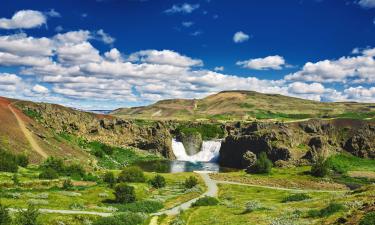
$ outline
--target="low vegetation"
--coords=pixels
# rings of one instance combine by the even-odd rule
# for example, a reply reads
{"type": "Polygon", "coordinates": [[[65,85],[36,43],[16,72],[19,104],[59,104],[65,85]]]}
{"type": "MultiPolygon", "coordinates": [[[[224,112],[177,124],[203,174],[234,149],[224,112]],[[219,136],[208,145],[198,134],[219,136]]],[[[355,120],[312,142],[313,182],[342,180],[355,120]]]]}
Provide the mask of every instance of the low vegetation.
{"type": "Polygon", "coordinates": [[[311,199],[311,198],[308,194],[304,193],[300,193],[296,194],[292,194],[285,197],[282,201],[283,203],[290,202],[301,201],[309,199],[311,199]]]}
{"type": "Polygon", "coordinates": [[[369,213],[365,214],[363,218],[361,219],[360,224],[361,225],[374,225],[375,223],[375,212],[367,212],[369,213]]]}
{"type": "Polygon", "coordinates": [[[128,211],[133,212],[148,213],[152,213],[156,212],[164,207],[164,206],[161,202],[157,201],[147,200],[142,200],[144,201],[139,201],[127,204],[123,204],[119,206],[118,207],[119,211],[128,211]]]}
{"type": "Polygon", "coordinates": [[[204,123],[202,124],[182,124],[177,127],[177,133],[183,133],[186,135],[191,135],[195,133],[200,133],[202,137],[203,140],[208,140],[216,138],[223,138],[224,136],[224,130],[221,126],[221,124],[212,124],[204,123]]]}
{"type": "Polygon", "coordinates": [[[130,166],[132,167],[127,167],[122,170],[117,179],[119,183],[120,182],[137,182],[141,183],[146,181],[146,178],[143,171],[138,167],[134,166],[130,166]]]}
{"type": "Polygon", "coordinates": [[[218,205],[219,201],[218,199],[213,197],[207,196],[200,198],[192,204],[192,207],[207,206],[211,206],[218,205]]]}
{"type": "Polygon", "coordinates": [[[261,152],[257,158],[257,159],[254,165],[250,166],[247,170],[251,173],[265,174],[269,174],[271,172],[272,166],[273,165],[271,160],[269,160],[265,152],[261,152]]]}
{"type": "Polygon", "coordinates": [[[191,176],[187,178],[184,183],[184,187],[188,189],[190,189],[194,187],[198,184],[198,180],[195,176],[191,176]]]}
{"type": "Polygon", "coordinates": [[[322,209],[318,210],[311,210],[308,212],[308,216],[313,217],[327,217],[333,214],[343,210],[345,209],[345,206],[343,204],[339,203],[333,203],[335,202],[331,203],[326,207],[322,209]]]}
{"type": "Polygon", "coordinates": [[[97,220],[92,224],[95,225],[141,225],[145,221],[145,217],[143,215],[136,213],[129,212],[125,212],[114,216],[101,218],[97,220]]]}
{"type": "Polygon", "coordinates": [[[28,159],[26,155],[22,154],[16,155],[12,153],[5,150],[3,150],[0,146],[0,171],[7,172],[17,172],[18,170],[18,166],[25,167],[28,165],[28,159]]]}
{"type": "Polygon", "coordinates": [[[164,177],[160,175],[157,175],[150,180],[150,184],[155,188],[162,188],[166,186],[166,182],[164,177]]]}

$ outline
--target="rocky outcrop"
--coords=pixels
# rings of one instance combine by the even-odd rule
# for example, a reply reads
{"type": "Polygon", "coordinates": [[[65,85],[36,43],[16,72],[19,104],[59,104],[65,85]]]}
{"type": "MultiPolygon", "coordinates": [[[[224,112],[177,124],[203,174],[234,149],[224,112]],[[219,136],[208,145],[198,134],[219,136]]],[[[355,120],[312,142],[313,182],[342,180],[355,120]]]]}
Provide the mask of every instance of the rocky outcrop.
{"type": "Polygon", "coordinates": [[[133,146],[142,149],[158,153],[168,158],[174,158],[171,143],[172,137],[170,133],[168,124],[161,122],[153,122],[142,124],[137,124],[137,122],[129,120],[124,120],[116,117],[100,115],[79,111],[57,105],[47,104],[38,104],[25,102],[20,104],[19,107],[23,109],[35,111],[40,116],[39,121],[43,126],[54,131],[56,133],[60,133],[64,132],[76,135],[90,141],[99,141],[110,145],[119,146],[133,146]]]}
{"type": "Polygon", "coordinates": [[[185,150],[188,155],[192,155],[196,154],[201,150],[202,144],[203,143],[202,136],[201,134],[197,132],[187,134],[181,133],[177,136],[177,139],[183,143],[185,150]]]}
{"type": "Polygon", "coordinates": [[[337,119],[335,120],[312,120],[285,124],[281,123],[261,123],[239,124],[227,125],[226,129],[229,135],[225,139],[220,150],[220,164],[224,166],[240,168],[245,168],[243,156],[245,152],[250,151],[258,155],[262,151],[266,152],[268,158],[275,162],[283,162],[281,163],[276,163],[285,165],[286,163],[299,164],[305,159],[312,160],[315,155],[322,155],[326,156],[335,152],[346,151],[360,157],[375,158],[375,122],[367,121],[344,119],[337,119]]]}

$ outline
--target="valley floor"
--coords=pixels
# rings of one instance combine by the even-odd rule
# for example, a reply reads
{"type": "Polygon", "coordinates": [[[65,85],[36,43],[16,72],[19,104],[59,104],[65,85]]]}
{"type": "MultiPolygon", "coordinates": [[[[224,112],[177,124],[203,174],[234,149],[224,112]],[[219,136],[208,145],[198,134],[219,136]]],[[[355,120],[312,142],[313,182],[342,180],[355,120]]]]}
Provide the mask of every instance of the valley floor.
{"type": "MultiPolygon", "coordinates": [[[[373,178],[368,178],[368,183],[353,191],[349,190],[343,181],[331,177],[325,178],[315,178],[307,174],[310,168],[306,166],[293,168],[273,168],[271,175],[249,175],[242,171],[226,173],[188,173],[160,174],[166,178],[167,183],[166,187],[159,189],[152,188],[148,183],[130,183],[135,189],[138,202],[148,204],[148,201],[157,201],[163,203],[163,208],[153,212],[140,207],[132,211],[146,213],[147,217],[143,224],[161,225],[176,224],[202,225],[207,224],[229,225],[254,224],[260,225],[289,224],[334,224],[339,220],[349,224],[357,224],[364,214],[374,206],[375,188],[373,178]],[[219,200],[219,204],[210,206],[191,207],[191,203],[205,195],[215,197],[219,200]],[[195,176],[199,182],[198,186],[190,190],[183,188],[183,181],[190,176],[195,176]],[[295,201],[285,201],[291,196],[302,193],[309,198],[295,201]],[[319,214],[333,205],[332,204],[339,208],[331,212],[319,214]]],[[[26,169],[19,169],[19,184],[15,185],[12,179],[13,173],[0,173],[0,202],[12,208],[11,212],[16,212],[18,208],[26,208],[29,203],[37,206],[42,214],[39,219],[42,224],[69,224],[76,225],[85,224],[89,221],[94,221],[102,216],[111,216],[131,208],[112,203],[106,199],[114,199],[113,190],[101,181],[73,181],[74,187],[70,190],[63,190],[61,184],[64,179],[48,180],[41,180],[37,179],[39,170],[32,166],[26,169]]],[[[364,174],[372,174],[375,170],[375,166],[367,168],[364,174]]],[[[153,177],[156,173],[146,173],[147,178],[153,177]]],[[[113,170],[116,175],[121,171],[113,170]]],[[[97,172],[100,177],[103,172],[97,172]]]]}

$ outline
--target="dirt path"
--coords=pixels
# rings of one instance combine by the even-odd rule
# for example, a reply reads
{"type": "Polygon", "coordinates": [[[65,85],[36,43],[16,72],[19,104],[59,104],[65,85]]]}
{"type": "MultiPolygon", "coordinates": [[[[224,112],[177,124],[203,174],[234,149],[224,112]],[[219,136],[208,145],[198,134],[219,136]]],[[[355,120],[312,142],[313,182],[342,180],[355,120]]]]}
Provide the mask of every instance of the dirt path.
{"type": "Polygon", "coordinates": [[[158,216],[155,216],[151,218],[149,225],[158,225],[158,216]]]}
{"type": "Polygon", "coordinates": [[[43,158],[47,158],[48,156],[35,140],[33,137],[31,132],[27,129],[25,124],[24,122],[17,113],[12,106],[12,104],[9,104],[8,107],[9,109],[13,114],[14,115],[21,130],[24,134],[26,138],[30,144],[33,150],[43,157],[43,158]]]}
{"type": "Polygon", "coordinates": [[[178,215],[181,210],[185,210],[190,208],[192,204],[200,198],[206,196],[216,197],[217,196],[218,188],[216,182],[217,181],[212,180],[209,175],[210,172],[202,171],[194,171],[194,172],[199,174],[203,179],[207,187],[207,191],[198,197],[190,200],[177,206],[167,210],[152,214],[156,216],[164,214],[169,215],[178,215]]]}
{"type": "MultiPolygon", "coordinates": [[[[85,211],[67,210],[63,210],[45,209],[39,209],[39,212],[42,213],[49,213],[64,214],[68,214],[73,215],[71,214],[80,215],[95,215],[103,217],[107,217],[112,215],[112,213],[95,212],[91,211],[85,211]]],[[[18,212],[19,209],[10,208],[9,210],[12,212],[18,212]]],[[[21,209],[24,210],[26,209],[21,209]]]]}

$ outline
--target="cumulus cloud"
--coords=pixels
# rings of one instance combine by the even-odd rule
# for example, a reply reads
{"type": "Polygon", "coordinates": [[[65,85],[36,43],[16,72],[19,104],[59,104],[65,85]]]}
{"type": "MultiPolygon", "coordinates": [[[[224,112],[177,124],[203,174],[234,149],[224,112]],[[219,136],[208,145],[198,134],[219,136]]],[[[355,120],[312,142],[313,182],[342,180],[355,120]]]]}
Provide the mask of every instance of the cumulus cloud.
{"type": "Polygon", "coordinates": [[[239,31],[235,33],[233,37],[233,41],[236,43],[241,43],[247,41],[248,41],[249,37],[250,39],[249,35],[241,31],[239,31]]]}
{"type": "Polygon", "coordinates": [[[182,67],[200,66],[204,65],[202,61],[198,59],[193,59],[189,57],[185,56],[173,51],[169,50],[164,50],[160,51],[154,50],[144,50],[132,54],[129,56],[129,60],[135,62],[139,61],[142,62],[154,64],[170,65],[182,67]]]}
{"type": "Polygon", "coordinates": [[[358,4],[362,7],[367,9],[371,8],[375,8],[375,0],[362,0],[358,1],[358,4]]]}
{"type": "Polygon", "coordinates": [[[291,93],[302,94],[323,94],[325,91],[325,89],[323,85],[319,83],[313,83],[309,84],[300,82],[294,82],[288,85],[288,89],[291,93]]]}
{"type": "Polygon", "coordinates": [[[216,71],[224,71],[224,66],[218,66],[213,69],[216,71]]]}
{"type": "Polygon", "coordinates": [[[356,83],[372,82],[371,83],[375,82],[375,62],[374,57],[375,53],[375,49],[366,49],[361,51],[358,56],[350,57],[342,57],[336,60],[325,60],[314,63],[310,62],[306,63],[301,70],[294,73],[289,74],[284,78],[287,80],[294,80],[315,82],[326,82],[324,83],[335,82],[346,83],[349,81],[356,83]]]}
{"type": "MultiPolygon", "coordinates": [[[[39,38],[29,37],[24,34],[6,36],[0,36],[0,66],[21,66],[19,74],[28,78],[23,81],[19,76],[12,74],[0,74],[0,94],[3,95],[20,97],[19,93],[26,97],[32,97],[67,105],[75,106],[84,102],[101,101],[101,106],[107,104],[114,104],[119,107],[125,106],[132,101],[147,103],[167,98],[198,98],[224,90],[251,90],[266,93],[274,93],[315,100],[351,100],[359,98],[367,99],[372,101],[371,88],[358,87],[339,91],[324,87],[319,80],[266,80],[254,77],[244,77],[223,73],[224,67],[218,66],[213,71],[204,69],[202,60],[190,57],[171,50],[159,50],[149,49],[127,54],[121,52],[117,49],[113,48],[106,52],[101,52],[89,42],[95,38],[92,32],[81,30],[58,34],[49,38],[39,38]]],[[[263,60],[267,58],[251,59],[240,65],[260,69],[278,69],[286,65],[284,60],[263,60]]],[[[345,62],[352,66],[358,64],[369,66],[372,62],[374,53],[372,49],[358,49],[358,55],[344,58],[352,63],[345,62]]],[[[371,70],[366,72],[371,74],[371,70]]]]}
{"type": "Polygon", "coordinates": [[[200,5],[199,4],[195,4],[183,3],[184,4],[177,5],[175,4],[170,8],[164,11],[165,13],[170,14],[181,13],[185,14],[189,14],[191,13],[200,7],[200,5]]]}
{"type": "Polygon", "coordinates": [[[9,92],[13,92],[17,90],[17,86],[22,82],[22,79],[16,75],[14,74],[4,73],[0,73],[0,93],[9,92]]]}
{"type": "Polygon", "coordinates": [[[347,99],[362,102],[374,102],[375,100],[375,87],[366,88],[362,86],[357,86],[359,87],[350,87],[344,90],[344,92],[347,96],[347,99]]]}
{"type": "Polygon", "coordinates": [[[282,56],[276,55],[272,56],[268,56],[264,58],[259,58],[251,59],[243,61],[238,61],[236,64],[245,68],[257,70],[267,70],[271,69],[278,70],[282,69],[285,64],[285,60],[282,56]]]}
{"type": "Polygon", "coordinates": [[[106,44],[113,44],[115,42],[115,38],[112,37],[108,34],[104,32],[105,31],[101,29],[96,32],[98,39],[105,43],[106,44]]]}
{"type": "Polygon", "coordinates": [[[27,37],[27,35],[23,33],[19,34],[4,36],[0,36],[0,51],[19,55],[28,56],[38,55],[39,56],[48,56],[52,55],[52,41],[47,38],[41,38],[27,37]]]}
{"type": "Polygon", "coordinates": [[[56,9],[50,9],[49,11],[45,12],[45,16],[46,15],[50,17],[61,17],[61,14],[58,12],[54,10],[56,9]]]}
{"type": "Polygon", "coordinates": [[[47,94],[49,93],[49,89],[41,85],[37,84],[38,85],[34,85],[32,89],[32,91],[38,94],[47,94]]]}
{"type": "Polygon", "coordinates": [[[30,10],[23,10],[16,12],[10,19],[6,18],[0,18],[0,29],[28,29],[32,28],[39,27],[46,23],[46,18],[44,14],[38,11],[30,10]]]}

